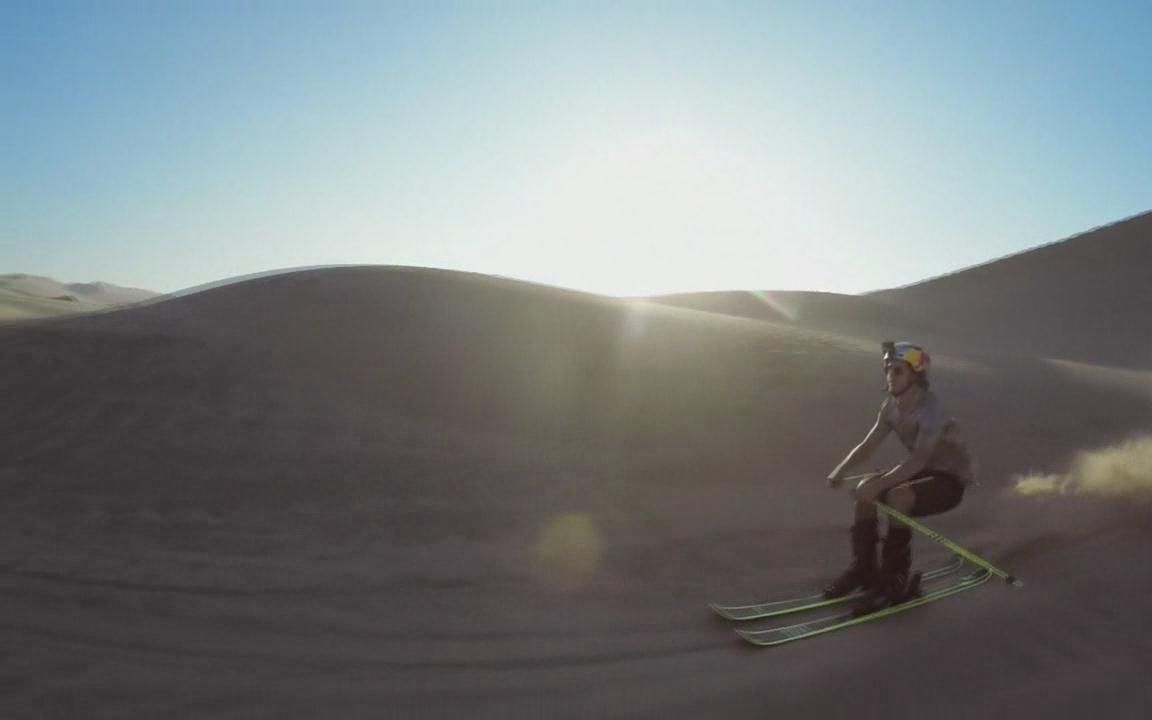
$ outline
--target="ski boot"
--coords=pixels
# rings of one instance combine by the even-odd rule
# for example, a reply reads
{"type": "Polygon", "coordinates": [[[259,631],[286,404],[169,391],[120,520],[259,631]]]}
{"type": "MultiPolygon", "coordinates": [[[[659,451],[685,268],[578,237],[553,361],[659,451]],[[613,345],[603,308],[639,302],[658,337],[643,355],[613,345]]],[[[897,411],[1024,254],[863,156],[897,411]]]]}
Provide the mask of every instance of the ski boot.
{"type": "Polygon", "coordinates": [[[865,597],[854,608],[853,615],[857,617],[908,601],[920,596],[921,572],[910,573],[911,559],[910,545],[911,537],[911,530],[903,526],[890,526],[882,547],[882,563],[874,585],[865,597]]]}
{"type": "Polygon", "coordinates": [[[853,560],[850,566],[838,577],[823,590],[823,598],[830,599],[842,597],[858,589],[869,589],[875,584],[877,571],[876,553],[877,535],[877,523],[875,519],[868,521],[857,520],[851,528],[851,544],[853,560]]]}

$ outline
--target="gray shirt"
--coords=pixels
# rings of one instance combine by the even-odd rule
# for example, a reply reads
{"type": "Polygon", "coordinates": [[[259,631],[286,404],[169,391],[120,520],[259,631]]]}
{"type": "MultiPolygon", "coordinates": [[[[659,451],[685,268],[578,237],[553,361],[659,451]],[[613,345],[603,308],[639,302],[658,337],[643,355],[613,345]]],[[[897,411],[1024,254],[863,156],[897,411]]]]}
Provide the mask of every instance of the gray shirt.
{"type": "Polygon", "coordinates": [[[895,398],[889,396],[881,406],[878,421],[881,425],[895,432],[904,446],[911,452],[920,447],[930,444],[933,448],[926,468],[943,470],[956,476],[966,484],[973,482],[971,462],[968,450],[955,419],[949,415],[935,394],[930,390],[923,390],[913,406],[902,412],[895,398]]]}

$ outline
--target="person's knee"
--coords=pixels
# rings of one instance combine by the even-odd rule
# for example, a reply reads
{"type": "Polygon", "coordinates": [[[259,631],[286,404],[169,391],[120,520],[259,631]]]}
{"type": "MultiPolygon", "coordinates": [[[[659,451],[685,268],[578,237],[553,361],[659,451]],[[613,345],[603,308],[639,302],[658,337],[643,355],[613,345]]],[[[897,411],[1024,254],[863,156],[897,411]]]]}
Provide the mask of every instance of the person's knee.
{"type": "Polygon", "coordinates": [[[901,512],[906,513],[910,512],[915,503],[915,491],[910,487],[903,485],[889,490],[887,494],[887,504],[891,507],[901,512]]]}
{"type": "Polygon", "coordinates": [[[876,506],[870,502],[865,502],[857,500],[854,506],[854,514],[857,519],[867,519],[876,517],[876,506]]]}

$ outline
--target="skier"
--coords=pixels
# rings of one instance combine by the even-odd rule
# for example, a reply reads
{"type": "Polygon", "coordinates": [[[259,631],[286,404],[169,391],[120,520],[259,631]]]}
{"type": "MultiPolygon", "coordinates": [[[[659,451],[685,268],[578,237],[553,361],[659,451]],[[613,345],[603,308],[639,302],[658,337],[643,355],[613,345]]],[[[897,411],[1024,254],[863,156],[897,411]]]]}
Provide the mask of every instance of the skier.
{"type": "Polygon", "coordinates": [[[881,347],[888,395],[882,404],[876,422],[863,441],[827,476],[830,487],[839,487],[849,469],[867,460],[892,430],[911,454],[904,462],[884,474],[862,480],[855,489],[854,523],[851,528],[852,564],[823,591],[826,598],[841,597],[857,589],[869,591],[861,610],[868,611],[909,599],[918,593],[917,583],[909,577],[911,529],[889,518],[879,565],[875,554],[878,537],[877,498],[905,515],[928,516],[951,510],[961,502],[966,487],[973,479],[968,451],[954,419],[949,416],[929,386],[930,357],[920,346],[907,342],[884,342],[881,347]]]}

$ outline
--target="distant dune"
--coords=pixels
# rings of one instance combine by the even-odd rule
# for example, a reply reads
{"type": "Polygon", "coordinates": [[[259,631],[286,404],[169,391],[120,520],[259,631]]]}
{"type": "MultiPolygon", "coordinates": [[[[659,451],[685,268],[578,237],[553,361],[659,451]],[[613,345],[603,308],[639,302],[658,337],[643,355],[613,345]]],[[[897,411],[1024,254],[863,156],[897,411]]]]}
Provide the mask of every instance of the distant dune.
{"type": "Polygon", "coordinates": [[[120,287],[102,282],[65,284],[50,278],[19,273],[0,275],[0,320],[33,319],[99,311],[139,302],[158,297],[159,293],[146,290],[120,287]]]}
{"type": "Polygon", "coordinates": [[[126,288],[102,282],[95,282],[91,283],[71,283],[65,286],[71,293],[107,305],[121,305],[142,302],[159,296],[160,294],[153,291],[134,288],[126,288]]]}

